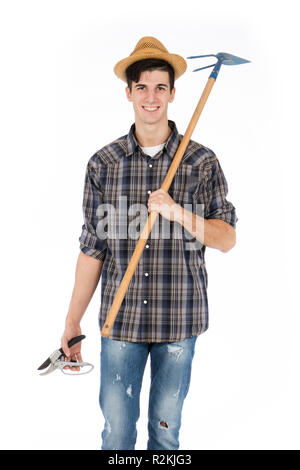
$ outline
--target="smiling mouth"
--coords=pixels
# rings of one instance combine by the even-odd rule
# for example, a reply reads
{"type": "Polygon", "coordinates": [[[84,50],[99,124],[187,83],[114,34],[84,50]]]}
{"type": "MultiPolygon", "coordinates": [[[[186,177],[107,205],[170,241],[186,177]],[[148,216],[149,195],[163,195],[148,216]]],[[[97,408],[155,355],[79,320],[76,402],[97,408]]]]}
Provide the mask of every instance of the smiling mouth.
{"type": "Polygon", "coordinates": [[[152,113],[158,110],[159,108],[159,106],[154,107],[142,106],[143,109],[148,112],[152,113]]]}

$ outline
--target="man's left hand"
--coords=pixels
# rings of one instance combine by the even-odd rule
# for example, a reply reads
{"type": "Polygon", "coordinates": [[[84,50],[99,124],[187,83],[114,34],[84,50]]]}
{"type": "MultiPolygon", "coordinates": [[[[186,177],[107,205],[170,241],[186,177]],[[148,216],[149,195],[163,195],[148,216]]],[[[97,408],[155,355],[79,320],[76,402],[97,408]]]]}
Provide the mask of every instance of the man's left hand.
{"type": "Polygon", "coordinates": [[[166,191],[162,189],[159,189],[150,194],[148,201],[148,210],[149,212],[153,211],[157,211],[160,215],[164,217],[170,221],[174,221],[176,218],[176,214],[178,214],[181,209],[180,205],[176,203],[166,191]]]}

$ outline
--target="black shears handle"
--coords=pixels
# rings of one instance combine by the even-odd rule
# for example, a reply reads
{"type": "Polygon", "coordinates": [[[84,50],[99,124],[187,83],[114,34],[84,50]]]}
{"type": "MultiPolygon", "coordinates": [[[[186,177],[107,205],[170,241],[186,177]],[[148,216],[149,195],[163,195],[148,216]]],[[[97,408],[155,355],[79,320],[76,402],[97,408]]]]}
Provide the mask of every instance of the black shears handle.
{"type": "MultiPolygon", "coordinates": [[[[85,338],[85,335],[79,335],[81,336],[77,336],[71,339],[68,343],[68,347],[70,348],[76,344],[81,341],[85,338]]],[[[62,353],[63,353],[63,349],[61,348],[58,350],[62,353]]]]}

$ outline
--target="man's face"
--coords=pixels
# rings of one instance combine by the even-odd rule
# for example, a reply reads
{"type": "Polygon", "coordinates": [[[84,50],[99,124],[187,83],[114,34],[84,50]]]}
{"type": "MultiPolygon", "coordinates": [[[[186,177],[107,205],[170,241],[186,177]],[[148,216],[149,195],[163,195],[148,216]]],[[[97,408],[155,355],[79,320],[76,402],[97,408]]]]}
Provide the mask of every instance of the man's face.
{"type": "Polygon", "coordinates": [[[155,70],[142,72],[138,82],[132,82],[132,88],[131,93],[129,87],[126,87],[126,93],[128,100],[132,102],[133,104],[135,115],[135,121],[144,124],[157,124],[167,119],[168,102],[170,103],[174,100],[175,88],[170,93],[169,74],[165,71],[155,70]]]}

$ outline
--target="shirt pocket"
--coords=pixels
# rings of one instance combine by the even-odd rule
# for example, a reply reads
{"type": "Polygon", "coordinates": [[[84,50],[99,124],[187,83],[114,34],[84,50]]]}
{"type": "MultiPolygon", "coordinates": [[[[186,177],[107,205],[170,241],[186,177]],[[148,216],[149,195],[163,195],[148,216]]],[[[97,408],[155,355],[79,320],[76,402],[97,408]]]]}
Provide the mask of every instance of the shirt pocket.
{"type": "Polygon", "coordinates": [[[182,163],[178,168],[171,184],[168,192],[175,202],[181,205],[193,202],[194,198],[193,197],[196,192],[197,188],[199,184],[199,178],[194,170],[192,165],[182,163]]]}

